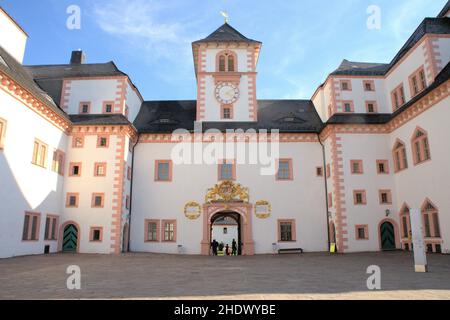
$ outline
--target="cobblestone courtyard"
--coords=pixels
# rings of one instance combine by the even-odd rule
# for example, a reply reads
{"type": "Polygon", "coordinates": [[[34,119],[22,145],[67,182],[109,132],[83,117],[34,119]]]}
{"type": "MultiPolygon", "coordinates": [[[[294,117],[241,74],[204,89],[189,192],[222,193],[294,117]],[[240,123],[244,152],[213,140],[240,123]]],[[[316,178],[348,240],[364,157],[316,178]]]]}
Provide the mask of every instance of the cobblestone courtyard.
{"type": "Polygon", "coordinates": [[[91,255],[72,255],[64,254],[21,257],[0,260],[0,299],[77,299],[81,298],[144,299],[178,298],[193,299],[370,299],[450,299],[450,256],[432,255],[428,257],[430,273],[424,274],[413,273],[412,255],[408,253],[392,252],[337,255],[317,254],[241,257],[218,257],[178,256],[134,253],[119,256],[91,255]],[[81,269],[81,290],[70,291],[66,287],[66,268],[70,265],[78,265],[81,269]],[[367,279],[366,268],[371,265],[378,265],[381,269],[381,291],[368,291],[366,284],[367,279]]]}

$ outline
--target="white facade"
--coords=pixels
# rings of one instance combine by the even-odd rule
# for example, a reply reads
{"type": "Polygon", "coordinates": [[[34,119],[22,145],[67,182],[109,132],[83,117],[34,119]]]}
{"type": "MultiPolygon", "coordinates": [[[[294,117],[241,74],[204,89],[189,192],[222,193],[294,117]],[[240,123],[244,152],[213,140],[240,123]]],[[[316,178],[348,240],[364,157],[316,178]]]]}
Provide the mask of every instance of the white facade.
{"type": "MultiPolygon", "coordinates": [[[[211,163],[177,164],[172,154],[179,141],[171,140],[171,131],[141,130],[133,121],[145,115],[145,104],[138,90],[127,76],[115,69],[108,75],[95,74],[93,65],[82,65],[84,77],[61,76],[61,99],[53,104],[38,87],[21,81],[0,64],[0,234],[0,258],[43,253],[48,245],[49,252],[70,251],[105,254],[126,251],[182,254],[208,254],[211,237],[212,222],[217,214],[239,216],[243,254],[274,254],[278,249],[301,248],[306,252],[328,251],[330,242],[336,243],[339,252],[379,251],[389,249],[411,249],[401,211],[406,207],[422,209],[429,203],[439,219],[432,222],[433,233],[424,240],[433,252],[450,252],[450,171],[446,170],[450,157],[448,142],[450,131],[446,122],[450,115],[448,64],[450,60],[450,37],[449,33],[426,33],[384,72],[375,75],[361,70],[359,74],[344,71],[330,74],[311,99],[313,115],[320,118],[318,131],[287,130],[269,144],[269,149],[278,142],[278,152],[272,160],[274,171],[270,174],[261,174],[261,165],[239,162],[236,156],[216,154],[211,163]],[[415,141],[417,129],[426,140],[430,159],[417,163],[415,141]],[[424,71],[427,88],[416,96],[411,89],[411,77],[420,70],[424,71]],[[404,144],[408,167],[397,171],[395,148],[399,141],[404,144]],[[43,166],[33,164],[35,140],[46,146],[46,160],[43,166]],[[392,92],[402,84],[406,104],[395,113],[392,92]],[[55,240],[44,240],[48,232],[47,217],[57,219],[55,240]],[[53,170],[53,152],[64,156],[64,170],[59,173],[53,170]],[[232,165],[231,176],[225,179],[220,176],[220,165],[225,162],[232,165]],[[39,217],[38,226],[25,225],[26,214],[39,217]],[[288,165],[284,178],[277,177],[277,168],[282,161],[288,165]],[[159,163],[167,164],[167,178],[159,179],[159,163]],[[385,163],[385,172],[379,172],[379,162],[385,163]],[[189,206],[199,211],[195,215],[186,210],[189,206]],[[268,211],[263,214],[257,210],[263,204],[268,211]],[[375,110],[368,113],[368,104],[373,104],[375,110]],[[221,199],[212,200],[208,197],[219,194],[221,199]],[[101,175],[97,165],[105,166],[101,175]],[[346,103],[351,105],[351,111],[345,110],[346,103]],[[373,86],[369,91],[365,86],[368,82],[373,86]],[[32,240],[28,236],[33,232],[37,234],[32,240]],[[361,170],[354,172],[356,162],[361,170]]],[[[259,124],[256,95],[257,63],[261,43],[242,37],[239,41],[209,40],[193,43],[198,88],[194,121],[234,125],[248,123],[259,124]],[[235,93],[235,100],[227,103],[217,90],[225,83],[235,93]],[[221,70],[221,54],[234,59],[233,70],[221,70]]],[[[0,44],[15,61],[20,70],[26,43],[26,35],[8,15],[0,10],[0,30],[0,44]]],[[[194,154],[209,154],[214,144],[206,133],[199,140],[204,142],[194,154]]],[[[262,147],[262,135],[255,134],[261,143],[245,141],[239,145],[262,147]]],[[[230,229],[228,237],[238,238],[237,232],[230,229]]],[[[237,31],[225,23],[225,33],[237,31]]],[[[355,63],[355,69],[364,68],[355,63]]]]}

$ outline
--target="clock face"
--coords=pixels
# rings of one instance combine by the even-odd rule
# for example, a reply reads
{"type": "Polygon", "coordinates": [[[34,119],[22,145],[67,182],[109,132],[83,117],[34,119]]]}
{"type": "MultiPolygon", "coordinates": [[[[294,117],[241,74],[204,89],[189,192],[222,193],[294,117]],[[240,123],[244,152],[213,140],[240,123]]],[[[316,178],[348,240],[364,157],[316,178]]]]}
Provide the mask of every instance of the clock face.
{"type": "Polygon", "coordinates": [[[231,104],[237,101],[239,97],[239,90],[237,86],[231,83],[221,83],[216,86],[215,93],[216,98],[220,103],[227,104],[231,104]]]}

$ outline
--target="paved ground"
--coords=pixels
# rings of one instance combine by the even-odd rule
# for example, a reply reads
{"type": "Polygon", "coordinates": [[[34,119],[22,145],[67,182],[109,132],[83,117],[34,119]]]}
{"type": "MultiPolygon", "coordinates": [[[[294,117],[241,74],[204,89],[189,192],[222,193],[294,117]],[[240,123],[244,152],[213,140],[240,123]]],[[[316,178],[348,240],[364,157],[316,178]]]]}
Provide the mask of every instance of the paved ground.
{"type": "Polygon", "coordinates": [[[214,257],[180,256],[149,254],[129,254],[118,256],[56,254],[58,255],[20,257],[0,260],[0,299],[77,299],[81,298],[146,299],[176,298],[195,299],[392,299],[450,299],[450,256],[438,255],[429,256],[429,274],[417,274],[413,272],[412,257],[409,253],[392,252],[338,255],[318,254],[242,257],[214,257]],[[367,290],[366,281],[368,276],[365,272],[368,265],[379,265],[382,272],[382,291],[375,292],[367,290]],[[82,290],[71,291],[66,288],[66,268],[70,265],[79,265],[82,273],[82,290]]]}

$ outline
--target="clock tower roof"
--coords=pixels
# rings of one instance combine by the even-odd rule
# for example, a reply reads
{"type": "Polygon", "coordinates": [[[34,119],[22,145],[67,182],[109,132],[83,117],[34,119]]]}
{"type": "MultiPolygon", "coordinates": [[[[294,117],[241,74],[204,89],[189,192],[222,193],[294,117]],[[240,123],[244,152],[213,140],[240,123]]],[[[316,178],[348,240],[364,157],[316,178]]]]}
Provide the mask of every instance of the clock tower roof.
{"type": "Polygon", "coordinates": [[[228,23],[224,23],[224,24],[208,36],[206,38],[193,42],[193,44],[205,43],[214,42],[244,42],[248,43],[261,44],[261,42],[246,37],[230,25],[228,23]]]}

